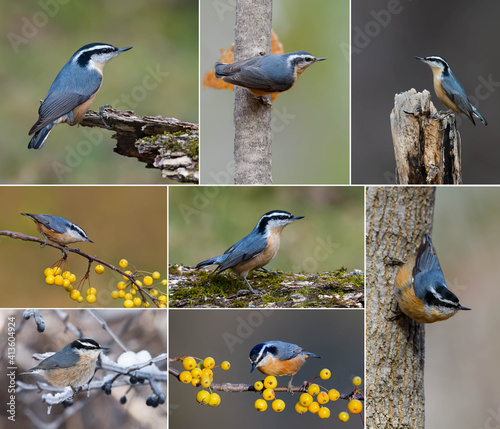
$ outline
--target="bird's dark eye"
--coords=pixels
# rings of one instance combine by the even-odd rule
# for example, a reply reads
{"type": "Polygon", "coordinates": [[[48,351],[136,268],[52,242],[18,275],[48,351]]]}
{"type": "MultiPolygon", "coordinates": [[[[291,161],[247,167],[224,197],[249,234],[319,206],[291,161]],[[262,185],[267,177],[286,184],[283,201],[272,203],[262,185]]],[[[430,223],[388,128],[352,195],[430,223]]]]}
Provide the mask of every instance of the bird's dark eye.
{"type": "Polygon", "coordinates": [[[307,57],[306,56],[305,61],[308,62],[312,61],[312,58],[311,57],[307,57]]]}

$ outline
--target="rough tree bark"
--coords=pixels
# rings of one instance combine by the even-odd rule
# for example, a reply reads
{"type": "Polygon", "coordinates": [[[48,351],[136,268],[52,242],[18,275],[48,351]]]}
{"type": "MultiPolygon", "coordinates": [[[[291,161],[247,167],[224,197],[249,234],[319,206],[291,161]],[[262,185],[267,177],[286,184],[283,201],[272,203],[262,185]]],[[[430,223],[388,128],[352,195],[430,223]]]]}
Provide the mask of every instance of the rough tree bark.
{"type": "Polygon", "coordinates": [[[366,193],[366,230],[367,236],[366,255],[366,355],[367,387],[366,428],[424,428],[424,326],[403,315],[395,320],[389,320],[399,311],[394,297],[395,278],[400,266],[396,261],[405,262],[415,254],[424,234],[431,232],[435,198],[435,187],[368,187],[366,193]]]}
{"type": "Polygon", "coordinates": [[[441,120],[430,117],[438,112],[430,100],[430,93],[426,90],[418,94],[415,89],[395,95],[395,105],[390,117],[393,142],[397,167],[397,182],[401,184],[462,184],[460,138],[452,115],[441,120]]]}
{"type": "MultiPolygon", "coordinates": [[[[234,121],[235,131],[234,148],[235,170],[235,184],[272,184],[272,179],[271,163],[272,159],[271,107],[249,93],[245,88],[234,86],[234,121]]],[[[235,62],[260,55],[270,54],[271,42],[272,10],[272,0],[238,0],[236,6],[235,47],[235,62]]]]}
{"type": "MultiPolygon", "coordinates": [[[[199,183],[199,128],[198,124],[183,122],[174,118],[143,116],[137,115],[130,111],[122,111],[111,108],[104,108],[100,114],[92,110],[88,111],[80,125],[87,127],[110,128],[116,133],[112,136],[117,142],[114,152],[124,156],[133,157],[146,164],[146,168],[155,168],[161,170],[162,177],[182,182],[199,183]]],[[[100,140],[103,136],[97,135],[95,139],[100,140]]]]}

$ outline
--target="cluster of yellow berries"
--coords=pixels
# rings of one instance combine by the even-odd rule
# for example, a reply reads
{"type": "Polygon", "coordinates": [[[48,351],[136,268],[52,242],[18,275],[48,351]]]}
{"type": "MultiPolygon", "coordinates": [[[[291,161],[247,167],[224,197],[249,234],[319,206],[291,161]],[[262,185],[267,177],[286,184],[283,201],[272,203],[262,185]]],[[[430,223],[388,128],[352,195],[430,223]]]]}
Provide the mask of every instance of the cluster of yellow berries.
{"type": "Polygon", "coordinates": [[[271,408],[276,412],[282,412],[285,408],[285,403],[283,400],[275,398],[275,392],[274,390],[277,386],[277,382],[276,377],[272,376],[267,376],[263,382],[259,381],[254,384],[254,388],[258,391],[262,391],[262,399],[257,399],[254,404],[255,409],[263,413],[268,407],[268,401],[272,401],[271,408]]]}
{"type": "MultiPolygon", "coordinates": [[[[61,267],[58,266],[54,267],[48,267],[44,269],[45,280],[45,284],[61,286],[69,293],[70,298],[80,303],[82,303],[84,299],[79,289],[80,286],[75,289],[73,285],[76,281],[76,275],[69,270],[62,271],[61,267]]],[[[97,299],[97,291],[94,287],[89,287],[86,292],[86,299],[89,304],[95,303],[97,299]]]]}
{"type": "MultiPolygon", "coordinates": [[[[221,401],[220,395],[214,392],[210,389],[213,379],[213,369],[215,369],[215,360],[211,357],[207,357],[199,362],[197,363],[194,357],[189,356],[182,360],[184,371],[179,374],[179,380],[185,384],[190,384],[195,387],[201,386],[201,387],[205,388],[197,393],[196,398],[197,402],[203,405],[208,405],[215,407],[219,405],[221,401]],[[209,389],[210,391],[204,390],[209,389]]],[[[230,364],[227,360],[221,363],[220,368],[226,371],[230,369],[230,364]]]]}
{"type": "MultiPolygon", "coordinates": [[[[157,287],[153,287],[153,282],[156,280],[160,280],[161,274],[157,271],[153,272],[153,273],[143,276],[142,280],[135,279],[135,285],[127,276],[123,276],[124,281],[117,282],[116,289],[111,292],[111,297],[114,299],[123,299],[123,305],[125,308],[142,307],[147,308],[151,305],[147,300],[148,295],[142,292],[139,287],[144,288],[152,297],[156,298],[160,303],[156,305],[160,308],[166,308],[167,295],[159,290],[157,287]],[[137,296],[138,294],[142,296],[137,296]]],[[[120,268],[124,269],[128,267],[129,263],[126,259],[120,259],[119,264],[120,268]]],[[[101,274],[104,272],[104,268],[101,264],[95,267],[97,274],[101,274]],[[102,270],[98,267],[102,267],[102,270]]],[[[124,272],[130,275],[134,274],[134,278],[137,274],[137,271],[133,272],[128,270],[124,272]]],[[[167,286],[167,280],[163,279],[161,282],[161,286],[167,286]]]]}
{"type": "MultiPolygon", "coordinates": [[[[296,412],[300,414],[304,414],[309,411],[323,419],[329,418],[331,413],[329,409],[323,405],[330,401],[337,401],[341,394],[335,389],[331,389],[327,392],[322,390],[318,384],[309,385],[307,393],[302,393],[295,407],[296,412]],[[313,400],[315,396],[317,400],[313,400]]],[[[351,399],[348,404],[347,409],[352,414],[359,414],[363,408],[362,402],[357,399],[351,399]]],[[[329,379],[332,373],[327,369],[323,369],[320,373],[320,378],[323,380],[329,379]]],[[[349,413],[344,411],[338,414],[339,421],[345,422],[349,420],[349,413]]],[[[361,377],[353,377],[353,383],[355,387],[359,386],[362,382],[361,377]]]]}

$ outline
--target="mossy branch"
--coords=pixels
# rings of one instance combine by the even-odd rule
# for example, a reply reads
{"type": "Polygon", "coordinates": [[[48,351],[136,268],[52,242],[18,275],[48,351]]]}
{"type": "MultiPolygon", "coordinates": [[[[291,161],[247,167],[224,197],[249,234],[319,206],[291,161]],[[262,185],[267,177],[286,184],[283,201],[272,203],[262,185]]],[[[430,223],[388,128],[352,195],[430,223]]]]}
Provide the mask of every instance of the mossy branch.
{"type": "Polygon", "coordinates": [[[60,250],[63,254],[63,259],[67,259],[68,252],[74,253],[80,255],[88,260],[88,266],[86,274],[83,276],[82,280],[87,279],[90,273],[90,269],[93,262],[103,265],[107,267],[130,280],[136,287],[139,294],[144,298],[145,294],[157,307],[162,303],[158,298],[154,296],[145,288],[137,283],[137,278],[142,277],[142,273],[135,273],[129,274],[109,263],[95,256],[90,255],[76,248],[65,247],[40,238],[27,235],[19,232],[9,231],[0,231],[0,236],[6,236],[15,239],[39,243],[44,247],[48,246],[60,250]]]}
{"type": "Polygon", "coordinates": [[[266,274],[258,272],[251,273],[247,278],[253,287],[262,290],[263,294],[242,294],[237,292],[248,288],[241,279],[228,271],[211,277],[207,270],[197,270],[193,267],[178,265],[169,265],[169,275],[170,307],[222,307],[293,308],[304,307],[357,308],[364,308],[364,274],[358,270],[350,272],[344,267],[332,272],[312,273],[288,273],[266,274]]]}
{"type": "Polygon", "coordinates": [[[86,127],[95,127],[111,129],[116,133],[111,137],[117,140],[117,144],[114,150],[118,154],[129,157],[133,157],[146,164],[146,168],[155,168],[161,170],[162,177],[182,182],[199,183],[199,128],[198,124],[180,121],[174,118],[168,118],[136,115],[133,111],[122,111],[107,107],[101,109],[100,113],[93,111],[88,111],[80,125],[86,127]]]}

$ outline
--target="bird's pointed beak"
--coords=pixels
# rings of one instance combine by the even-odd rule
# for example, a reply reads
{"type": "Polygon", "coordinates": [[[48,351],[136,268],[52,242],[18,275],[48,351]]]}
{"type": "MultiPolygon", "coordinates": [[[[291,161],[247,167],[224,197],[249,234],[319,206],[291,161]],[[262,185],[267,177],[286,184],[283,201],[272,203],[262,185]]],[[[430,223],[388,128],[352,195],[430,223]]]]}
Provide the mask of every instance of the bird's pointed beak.
{"type": "Polygon", "coordinates": [[[315,62],[326,60],[328,58],[317,58],[316,57],[315,62]]]}
{"type": "Polygon", "coordinates": [[[470,308],[464,307],[460,305],[459,309],[462,310],[472,310],[470,308]]]}
{"type": "Polygon", "coordinates": [[[127,47],[123,48],[119,48],[117,52],[119,53],[124,52],[128,50],[132,49],[132,47],[127,47]]]}
{"type": "Polygon", "coordinates": [[[304,218],[304,216],[294,216],[293,219],[294,221],[300,219],[304,218]]]}
{"type": "Polygon", "coordinates": [[[250,372],[251,374],[256,367],[255,364],[252,364],[252,367],[250,372]]]}

